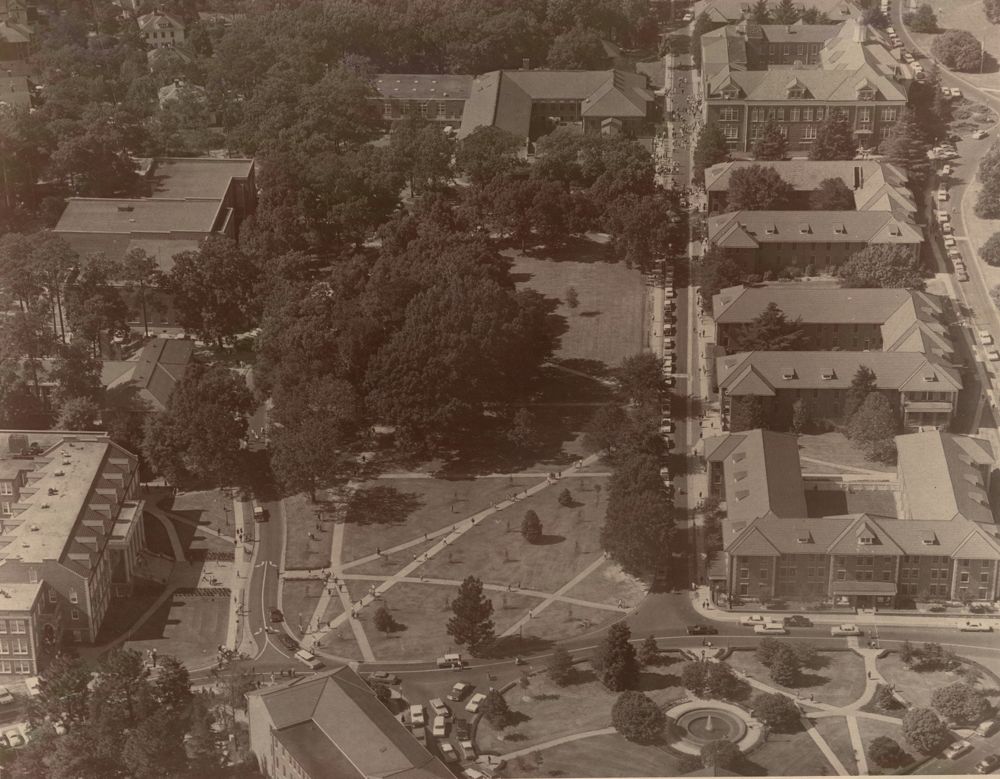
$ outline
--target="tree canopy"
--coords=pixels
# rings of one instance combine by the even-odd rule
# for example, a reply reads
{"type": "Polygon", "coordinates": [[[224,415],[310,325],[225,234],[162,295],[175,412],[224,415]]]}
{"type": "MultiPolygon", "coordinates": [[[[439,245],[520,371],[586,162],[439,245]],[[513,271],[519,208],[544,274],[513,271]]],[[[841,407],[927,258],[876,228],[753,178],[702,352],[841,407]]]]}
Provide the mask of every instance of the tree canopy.
{"type": "Polygon", "coordinates": [[[925,708],[911,707],[903,714],[902,723],[902,730],[907,743],[915,749],[925,754],[935,754],[951,737],[948,728],[931,709],[925,708]]]}
{"type": "Polygon", "coordinates": [[[933,691],[931,702],[932,707],[943,717],[950,722],[977,724],[985,718],[992,708],[987,698],[979,691],[964,682],[957,682],[933,691]]]}
{"type": "Polygon", "coordinates": [[[484,596],[481,580],[473,576],[467,576],[460,586],[458,594],[452,601],[451,607],[453,614],[447,624],[447,633],[459,646],[467,646],[473,655],[480,656],[494,641],[493,603],[484,596]]]}
{"type": "Polygon", "coordinates": [[[923,269],[919,257],[909,245],[871,244],[852,256],[839,270],[842,287],[867,288],[902,288],[922,291],[924,287],[923,269]]]}
{"type": "Polygon", "coordinates": [[[852,441],[860,447],[869,461],[895,462],[896,450],[894,437],[899,431],[899,424],[897,416],[887,396],[880,392],[870,392],[850,418],[847,432],[852,441]]]}
{"type": "Polygon", "coordinates": [[[639,667],[635,648],[630,642],[631,634],[627,625],[619,621],[611,626],[595,652],[592,661],[599,680],[610,690],[619,691],[631,689],[638,683],[639,667]]]}
{"type": "Polygon", "coordinates": [[[817,128],[817,135],[810,149],[809,160],[851,160],[856,156],[858,147],[853,131],[846,113],[836,109],[829,109],[824,120],[817,128]]]}
{"type": "MultiPolygon", "coordinates": [[[[765,123],[761,137],[756,141],[753,147],[753,155],[756,160],[784,160],[787,153],[787,139],[779,124],[770,120],[765,123]]],[[[794,5],[791,11],[797,15],[794,5]]],[[[784,0],[790,4],[792,0],[784,0]]]]}
{"type": "Polygon", "coordinates": [[[704,170],[715,164],[729,160],[729,147],[726,139],[717,123],[708,123],[701,128],[694,151],[694,159],[693,178],[696,183],[704,183],[704,170]]]}
{"type": "Polygon", "coordinates": [[[612,725],[629,740],[642,743],[650,743],[661,739],[666,723],[666,714],[652,699],[640,692],[628,690],[621,693],[612,707],[611,716],[612,725]]]}
{"type": "Polygon", "coordinates": [[[855,202],[853,192],[839,176],[822,180],[817,189],[810,194],[810,209],[815,210],[855,210],[855,202]]]}
{"type": "Polygon", "coordinates": [[[904,24],[914,32],[921,33],[934,33],[938,31],[938,25],[936,16],[931,5],[924,3],[919,6],[915,11],[908,11],[903,14],[903,18],[904,24]]]}
{"type": "Polygon", "coordinates": [[[783,311],[772,300],[754,320],[736,330],[728,347],[730,352],[754,351],[794,351],[803,349],[806,342],[805,334],[801,326],[801,318],[789,322],[783,311]]]}
{"type": "Polygon", "coordinates": [[[785,210],[790,206],[794,193],[792,186],[782,178],[774,167],[759,165],[751,165],[732,171],[729,182],[727,203],[729,210],[785,210]]]}
{"type": "Polygon", "coordinates": [[[983,60],[983,50],[981,42],[971,33],[965,30],[951,29],[936,37],[933,41],[931,48],[933,56],[944,66],[960,72],[980,72],[983,60]]]}

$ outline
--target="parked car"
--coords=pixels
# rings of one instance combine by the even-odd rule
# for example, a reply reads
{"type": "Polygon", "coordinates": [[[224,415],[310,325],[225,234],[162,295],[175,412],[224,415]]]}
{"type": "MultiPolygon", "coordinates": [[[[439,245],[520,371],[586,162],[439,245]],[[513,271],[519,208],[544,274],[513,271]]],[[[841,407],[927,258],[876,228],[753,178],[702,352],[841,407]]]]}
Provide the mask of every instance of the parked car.
{"type": "Polygon", "coordinates": [[[832,626],[830,632],[832,636],[857,636],[862,635],[862,632],[856,625],[848,623],[832,626]]]}
{"type": "Polygon", "coordinates": [[[993,340],[992,336],[989,331],[985,330],[978,330],[978,336],[979,342],[983,345],[993,345],[993,340]]]}
{"type": "Polygon", "coordinates": [[[426,730],[424,725],[422,724],[411,726],[411,731],[418,742],[423,746],[427,746],[426,730]]]}
{"type": "Polygon", "coordinates": [[[412,704],[409,709],[410,724],[423,726],[425,723],[425,716],[423,706],[419,704],[412,704]]]}
{"type": "Polygon", "coordinates": [[[447,722],[444,716],[439,715],[434,718],[432,729],[432,735],[437,738],[444,738],[447,734],[447,722]]]}
{"type": "Polygon", "coordinates": [[[444,762],[449,763],[458,762],[458,756],[452,744],[446,741],[440,741],[439,746],[444,762]]]}
{"type": "Polygon", "coordinates": [[[936,193],[936,197],[938,201],[946,201],[949,199],[949,195],[948,190],[944,188],[940,188],[936,193]]]}
{"type": "Polygon", "coordinates": [[[457,670],[461,670],[465,664],[460,653],[449,653],[437,658],[436,661],[437,668],[451,668],[457,670]]]}
{"type": "Polygon", "coordinates": [[[960,282],[968,282],[969,278],[967,273],[964,269],[962,270],[956,270],[956,279],[960,282]]]}
{"type": "Polygon", "coordinates": [[[295,658],[312,670],[316,670],[323,667],[324,665],[323,661],[321,660],[312,653],[304,649],[300,649],[294,653],[295,658]]]}
{"type": "Polygon", "coordinates": [[[948,213],[944,211],[939,210],[935,210],[934,214],[936,221],[940,224],[945,224],[950,222],[950,217],[948,213]]]}
{"type": "Polygon", "coordinates": [[[758,624],[754,626],[754,634],[773,634],[782,635],[787,634],[787,631],[783,625],[776,622],[770,623],[758,624]]]}
{"type": "Polygon", "coordinates": [[[744,626],[754,626],[758,624],[763,624],[774,621],[773,617],[758,614],[746,615],[740,619],[740,624],[744,626]]]}
{"type": "Polygon", "coordinates": [[[946,247],[953,247],[957,245],[956,239],[953,236],[947,235],[943,237],[943,242],[946,247]]]}
{"type": "Polygon", "coordinates": [[[813,627],[813,622],[808,618],[801,615],[793,615],[783,618],[783,624],[787,627],[813,627]]]}
{"type": "Polygon", "coordinates": [[[981,774],[990,774],[1000,766],[1000,755],[996,754],[991,754],[983,758],[975,767],[976,771],[981,774]]]}
{"type": "Polygon", "coordinates": [[[283,614],[281,610],[276,607],[271,607],[269,614],[270,614],[270,619],[272,623],[278,623],[283,622],[283,614]]]}
{"type": "Polygon", "coordinates": [[[952,173],[952,169],[951,165],[946,163],[941,168],[940,174],[944,176],[948,176],[952,173]]]}
{"type": "Polygon", "coordinates": [[[954,98],[962,98],[962,93],[960,89],[956,87],[950,87],[950,96],[954,98]]]}
{"type": "Polygon", "coordinates": [[[369,679],[373,681],[393,685],[398,684],[402,681],[399,676],[393,673],[384,671],[376,671],[378,672],[373,672],[369,675],[369,679]]]}
{"type": "Polygon", "coordinates": [[[298,642],[288,634],[282,632],[278,634],[278,639],[285,648],[293,652],[296,652],[301,648],[298,642]]]}
{"type": "Polygon", "coordinates": [[[990,719],[982,722],[976,727],[975,734],[982,737],[987,737],[992,734],[995,729],[996,724],[996,720],[990,719]]]}
{"type": "Polygon", "coordinates": [[[0,687],[0,705],[6,705],[14,703],[15,699],[7,687],[3,686],[5,687],[0,687]]]}
{"type": "Polygon", "coordinates": [[[479,770],[475,768],[470,766],[465,768],[462,773],[462,776],[466,779],[487,779],[486,775],[479,770]]]}
{"type": "Polygon", "coordinates": [[[985,138],[989,134],[984,130],[978,130],[972,133],[972,138],[978,140],[985,138]]]}
{"type": "Polygon", "coordinates": [[[456,682],[447,696],[448,700],[455,701],[460,701],[467,695],[472,688],[470,684],[463,682],[456,682]]]}
{"type": "Polygon", "coordinates": [[[252,503],[253,511],[253,515],[256,522],[264,522],[267,518],[267,513],[265,509],[255,500],[252,503]]]}
{"type": "Polygon", "coordinates": [[[972,747],[971,743],[963,739],[952,743],[944,751],[944,756],[948,759],[955,759],[971,751],[972,747]]]}
{"type": "Polygon", "coordinates": [[[718,635],[718,629],[713,626],[703,624],[687,625],[687,635],[718,635]]]}
{"type": "Polygon", "coordinates": [[[987,350],[987,357],[989,361],[1000,361],[1000,352],[994,349],[995,350],[987,350]]]}
{"type": "Polygon", "coordinates": [[[472,713],[476,713],[479,709],[486,697],[485,693],[475,693],[468,701],[465,707],[466,711],[472,713]]]}
{"type": "Polygon", "coordinates": [[[675,433],[675,424],[671,421],[669,422],[661,423],[659,429],[661,433],[675,433]]]}
{"type": "Polygon", "coordinates": [[[429,704],[435,715],[447,718],[451,716],[451,711],[441,698],[434,698],[429,701],[429,704]]]}
{"type": "Polygon", "coordinates": [[[3,734],[11,747],[17,747],[22,746],[25,742],[21,733],[15,729],[11,729],[3,732],[3,734]]]}
{"type": "Polygon", "coordinates": [[[992,632],[993,628],[991,624],[980,621],[966,621],[960,628],[961,631],[966,632],[992,632]]]}
{"type": "Polygon", "coordinates": [[[463,738],[459,736],[458,747],[462,760],[467,761],[475,760],[475,751],[473,742],[467,737],[463,738]]]}

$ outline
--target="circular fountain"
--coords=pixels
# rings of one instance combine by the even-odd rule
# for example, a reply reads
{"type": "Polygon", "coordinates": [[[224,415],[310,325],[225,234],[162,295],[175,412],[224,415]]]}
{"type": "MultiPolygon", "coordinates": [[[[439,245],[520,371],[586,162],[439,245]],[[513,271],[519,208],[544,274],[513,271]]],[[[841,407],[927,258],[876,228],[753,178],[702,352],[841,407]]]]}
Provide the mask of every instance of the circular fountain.
{"type": "Polygon", "coordinates": [[[732,741],[744,752],[761,738],[761,729],[747,712],[735,705],[718,701],[693,700],[685,702],[668,709],[666,713],[671,722],[671,746],[678,751],[690,754],[699,754],[702,747],[711,741],[720,740],[732,741]]]}

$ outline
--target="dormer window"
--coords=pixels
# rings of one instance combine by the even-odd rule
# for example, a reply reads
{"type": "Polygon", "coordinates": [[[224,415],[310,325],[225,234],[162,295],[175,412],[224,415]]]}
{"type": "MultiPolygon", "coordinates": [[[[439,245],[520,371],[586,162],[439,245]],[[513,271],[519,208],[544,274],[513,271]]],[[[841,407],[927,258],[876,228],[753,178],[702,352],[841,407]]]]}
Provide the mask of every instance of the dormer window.
{"type": "Polygon", "coordinates": [[[859,544],[864,545],[873,545],[875,542],[875,537],[869,533],[865,533],[860,535],[858,539],[859,544]]]}
{"type": "Polygon", "coordinates": [[[772,223],[765,225],[765,233],[769,235],[774,235],[778,233],[777,228],[775,224],[772,223]]]}
{"type": "Polygon", "coordinates": [[[864,101],[870,101],[874,100],[874,91],[870,88],[863,88],[858,91],[858,99],[864,101]]]}
{"type": "Polygon", "coordinates": [[[836,378],[836,374],[833,369],[829,369],[824,371],[821,375],[822,380],[827,381],[833,380],[836,378]]]}
{"type": "Polygon", "coordinates": [[[797,376],[794,368],[784,368],[782,374],[782,380],[794,380],[797,376]]]}
{"type": "Polygon", "coordinates": [[[798,531],[797,536],[797,543],[802,544],[812,543],[813,541],[811,534],[808,529],[798,531]]]}
{"type": "Polygon", "coordinates": [[[802,99],[804,96],[804,90],[800,88],[792,88],[788,90],[788,98],[793,99],[802,99]]]}
{"type": "Polygon", "coordinates": [[[936,374],[932,373],[928,373],[923,376],[923,381],[929,383],[936,382],[937,378],[936,374]]]}
{"type": "Polygon", "coordinates": [[[846,235],[847,231],[846,230],[846,226],[842,223],[833,223],[833,232],[836,234],[846,235]]]}
{"type": "Polygon", "coordinates": [[[807,223],[803,223],[799,225],[799,230],[800,234],[812,234],[811,226],[807,223]]]}

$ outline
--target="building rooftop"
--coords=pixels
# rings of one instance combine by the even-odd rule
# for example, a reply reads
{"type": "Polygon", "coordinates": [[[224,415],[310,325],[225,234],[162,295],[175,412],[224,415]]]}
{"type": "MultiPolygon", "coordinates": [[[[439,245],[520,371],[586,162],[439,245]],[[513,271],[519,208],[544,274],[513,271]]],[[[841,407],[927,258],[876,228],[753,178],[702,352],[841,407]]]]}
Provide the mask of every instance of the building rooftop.
{"type": "Polygon", "coordinates": [[[424,74],[383,74],[375,76],[375,87],[382,97],[417,100],[466,99],[470,97],[474,77],[470,75],[424,74]]]}
{"type": "Polygon", "coordinates": [[[993,449],[986,440],[935,431],[896,436],[901,491],[905,497],[906,519],[947,520],[960,517],[993,527],[994,519],[989,504],[988,485],[983,476],[983,469],[991,468],[994,461],[993,449]]]}
{"type": "Polygon", "coordinates": [[[163,411],[176,385],[183,377],[192,359],[195,342],[187,339],[172,339],[154,338],[143,347],[134,360],[122,361],[106,361],[102,363],[102,384],[109,389],[126,385],[136,387],[138,396],[154,411],[163,411]]]}
{"type": "Polygon", "coordinates": [[[762,313],[769,303],[773,302],[791,319],[800,319],[805,323],[856,323],[883,324],[914,295],[923,294],[900,289],[871,289],[817,288],[799,284],[776,283],[759,286],[737,286],[725,288],[713,297],[713,317],[718,324],[747,324],[762,313]]]}
{"type": "Polygon", "coordinates": [[[25,612],[30,610],[38,599],[43,585],[41,581],[33,583],[18,583],[8,582],[0,584],[0,613],[7,612],[25,612]]]}
{"type": "Polygon", "coordinates": [[[413,736],[377,699],[365,682],[349,667],[344,666],[308,678],[300,679],[251,693],[260,700],[273,722],[274,735],[313,779],[324,777],[390,777],[402,779],[450,779],[452,775],[441,762],[420,745],[413,736]]]}
{"type": "MultiPolygon", "coordinates": [[[[708,0],[703,10],[713,22],[736,22],[748,16],[754,5],[753,0],[708,0]]],[[[847,0],[809,0],[805,2],[794,3],[801,11],[811,6],[826,14],[832,21],[842,21],[858,13],[859,9],[847,0]]],[[[768,7],[773,10],[777,8],[780,0],[769,0],[768,7]]]]}
{"type": "Polygon", "coordinates": [[[777,390],[826,389],[847,389],[859,367],[866,366],[875,371],[877,388],[885,390],[955,392],[963,387],[958,372],[935,357],[915,352],[897,352],[797,351],[775,352],[756,351],[733,354],[717,358],[716,365],[719,387],[731,395],[775,396],[777,390]]]}
{"type": "Polygon", "coordinates": [[[730,520],[747,520],[768,514],[785,517],[807,516],[807,509],[800,467],[797,439],[793,435],[763,430],[754,430],[743,433],[733,433],[706,439],[704,444],[706,461],[723,463],[727,504],[727,515],[730,520]]]}
{"type": "Polygon", "coordinates": [[[800,23],[789,25],[781,25],[777,24],[757,25],[757,28],[761,33],[768,43],[824,43],[837,35],[839,28],[835,25],[808,25],[800,23]]]}
{"type": "Polygon", "coordinates": [[[182,30],[186,27],[180,19],[172,15],[157,10],[138,17],[137,20],[139,31],[144,33],[151,30],[164,29],[178,29],[182,30]]]}
{"type": "Polygon", "coordinates": [[[711,243],[723,249],[756,248],[763,244],[774,243],[823,244],[828,243],[869,243],[903,245],[919,244],[924,241],[921,228],[887,211],[737,211],[710,216],[708,220],[708,236],[711,243]]]}
{"type": "Polygon", "coordinates": [[[55,230],[59,232],[86,233],[114,233],[124,235],[148,233],[160,234],[163,238],[172,233],[208,233],[212,230],[220,204],[219,200],[212,198],[187,199],[158,197],[137,199],[93,198],[70,198],[55,230]]]}

